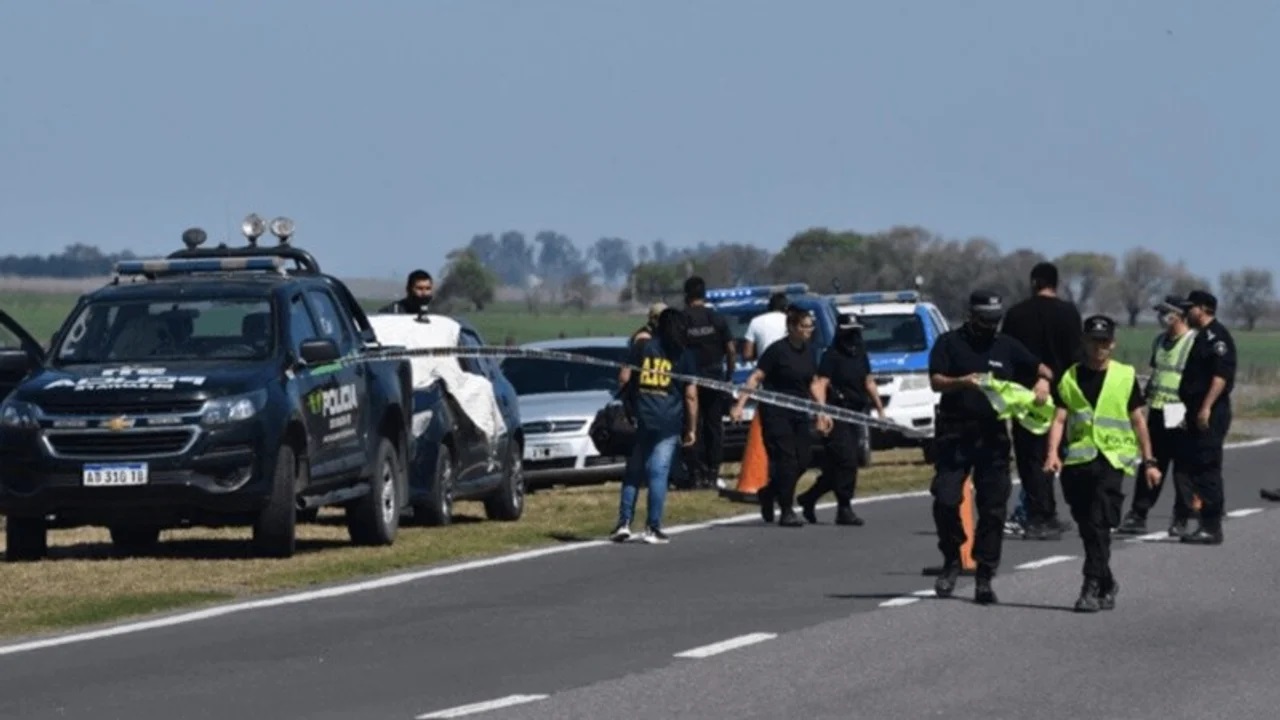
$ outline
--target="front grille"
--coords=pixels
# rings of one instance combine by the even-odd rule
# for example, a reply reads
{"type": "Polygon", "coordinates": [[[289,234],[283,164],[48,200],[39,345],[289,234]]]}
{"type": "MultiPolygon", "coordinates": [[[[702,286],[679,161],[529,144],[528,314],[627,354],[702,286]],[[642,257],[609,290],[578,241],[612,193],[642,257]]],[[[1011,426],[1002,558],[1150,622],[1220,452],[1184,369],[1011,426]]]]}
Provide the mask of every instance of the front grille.
{"type": "Polygon", "coordinates": [[[155,431],[138,431],[110,432],[94,431],[46,432],[46,439],[54,454],[68,458],[138,458],[177,454],[187,448],[196,430],[192,428],[155,431]]]}
{"type": "Polygon", "coordinates": [[[580,430],[587,425],[586,420],[559,420],[555,421],[535,421],[522,424],[522,429],[526,435],[546,434],[553,433],[575,432],[580,430]]]}
{"type": "Polygon", "coordinates": [[[530,470],[573,469],[577,460],[574,457],[545,460],[524,460],[522,464],[523,469],[530,470]]]}
{"type": "Polygon", "coordinates": [[[58,415],[99,416],[166,414],[193,414],[201,411],[205,401],[198,400],[167,400],[88,403],[82,400],[59,401],[43,400],[39,405],[45,414],[58,415]]]}

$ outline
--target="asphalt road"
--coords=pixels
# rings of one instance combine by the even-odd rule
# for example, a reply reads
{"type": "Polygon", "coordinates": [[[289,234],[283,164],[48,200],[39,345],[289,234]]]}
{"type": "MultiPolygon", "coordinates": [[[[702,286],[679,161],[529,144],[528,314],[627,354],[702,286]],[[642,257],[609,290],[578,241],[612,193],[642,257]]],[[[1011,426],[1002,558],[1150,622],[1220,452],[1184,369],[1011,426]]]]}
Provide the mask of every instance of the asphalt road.
{"type": "MultiPolygon", "coordinates": [[[[939,562],[926,497],[862,504],[867,526],[853,529],[826,524],[796,529],[763,526],[759,519],[674,535],[670,546],[599,545],[329,598],[251,610],[105,638],[0,654],[0,718],[413,718],[477,704],[483,707],[533,700],[467,717],[888,717],[928,715],[1146,718],[1177,718],[1197,710],[1229,717],[1265,717],[1279,699],[1280,657],[1274,650],[1277,514],[1261,511],[1228,522],[1226,546],[1206,549],[1152,541],[1118,543],[1114,564],[1123,587],[1118,610],[1094,617],[1066,613],[1078,589],[1081,548],[1074,532],[1057,542],[1009,540],[996,586],[1002,605],[984,609],[969,602],[971,583],[963,580],[953,601],[911,596],[933,585],[920,571],[939,562]],[[716,654],[719,642],[753,643],[716,654]],[[675,655],[709,645],[693,658],[675,655]]],[[[1273,484],[1280,445],[1232,450],[1228,456],[1228,506],[1233,509],[1263,508],[1257,488],[1273,484]]],[[[1153,531],[1166,524],[1171,500],[1167,491],[1150,519],[1153,531]]]]}

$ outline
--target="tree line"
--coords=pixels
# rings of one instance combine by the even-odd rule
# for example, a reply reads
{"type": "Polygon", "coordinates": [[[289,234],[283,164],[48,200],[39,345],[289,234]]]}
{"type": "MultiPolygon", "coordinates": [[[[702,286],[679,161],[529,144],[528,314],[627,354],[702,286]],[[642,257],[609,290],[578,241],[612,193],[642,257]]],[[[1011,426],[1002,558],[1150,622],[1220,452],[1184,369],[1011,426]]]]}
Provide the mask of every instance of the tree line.
{"type": "Polygon", "coordinates": [[[1031,266],[1050,259],[1060,268],[1061,294],[1088,312],[1113,312],[1132,326],[1166,293],[1184,294],[1199,287],[1218,294],[1221,313],[1250,330],[1276,308],[1272,272],[1252,266],[1219,274],[1216,285],[1180,260],[1171,260],[1142,245],[1116,255],[1094,252],[1071,252],[1052,258],[1025,247],[1006,252],[988,238],[948,239],[917,226],[901,226],[870,233],[814,227],[795,234],[777,254],[741,243],[702,244],[678,249],[660,241],[642,245],[617,237],[603,237],[584,250],[562,233],[539,231],[530,242],[521,231],[475,235],[468,245],[451,252],[439,289],[440,298],[471,303],[481,309],[494,299],[497,287],[521,289],[532,308],[546,302],[579,307],[591,305],[612,287],[620,303],[678,299],[684,277],[701,274],[711,286],[806,282],[816,293],[917,288],[950,317],[962,317],[969,292],[976,287],[992,288],[1011,300],[1026,296],[1031,266]]]}
{"type": "Polygon", "coordinates": [[[42,277],[57,278],[83,278],[104,276],[113,273],[115,263],[121,260],[137,259],[135,255],[128,251],[112,254],[104,253],[96,246],[77,243],[67,245],[61,253],[42,256],[31,254],[21,256],[12,254],[0,256],[0,276],[42,277]]]}

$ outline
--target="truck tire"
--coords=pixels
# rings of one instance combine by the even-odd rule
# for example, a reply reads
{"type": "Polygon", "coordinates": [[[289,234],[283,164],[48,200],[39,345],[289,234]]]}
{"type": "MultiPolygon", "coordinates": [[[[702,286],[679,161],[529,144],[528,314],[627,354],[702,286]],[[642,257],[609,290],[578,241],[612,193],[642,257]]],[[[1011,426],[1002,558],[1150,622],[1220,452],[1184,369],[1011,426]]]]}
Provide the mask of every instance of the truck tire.
{"type": "Polygon", "coordinates": [[[46,520],[42,517],[7,517],[6,522],[6,562],[41,560],[48,552],[46,520]]]}
{"type": "Polygon", "coordinates": [[[296,456],[293,447],[284,445],[279,449],[270,499],[266,507],[261,510],[253,527],[252,547],[255,554],[262,557],[288,558],[293,556],[296,548],[296,528],[297,512],[295,504],[296,456]]]}
{"type": "Polygon", "coordinates": [[[357,545],[392,545],[399,527],[400,502],[400,488],[405,486],[395,447],[389,439],[382,438],[379,443],[374,475],[369,478],[370,491],[352,502],[348,507],[346,513],[348,529],[352,542],[357,545]]]}
{"type": "Polygon", "coordinates": [[[483,502],[487,519],[509,522],[518,520],[523,514],[525,489],[523,474],[523,448],[519,442],[513,439],[508,444],[507,460],[504,464],[504,478],[498,489],[483,502]]]}
{"type": "Polygon", "coordinates": [[[119,526],[111,526],[109,529],[113,544],[118,549],[127,554],[142,553],[152,551],[159,542],[160,529],[155,527],[132,525],[123,525],[119,526]]]}
{"type": "Polygon", "coordinates": [[[423,524],[433,526],[451,525],[452,517],[455,468],[452,452],[448,445],[441,445],[437,458],[435,471],[430,492],[424,501],[414,506],[414,515],[423,524]]]}

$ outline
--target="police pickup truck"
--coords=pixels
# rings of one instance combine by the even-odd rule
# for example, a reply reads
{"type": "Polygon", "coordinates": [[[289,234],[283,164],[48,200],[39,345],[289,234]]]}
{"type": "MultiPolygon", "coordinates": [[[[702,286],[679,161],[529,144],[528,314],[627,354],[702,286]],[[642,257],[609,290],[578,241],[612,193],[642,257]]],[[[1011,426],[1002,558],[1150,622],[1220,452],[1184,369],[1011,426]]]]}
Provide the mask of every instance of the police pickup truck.
{"type": "MultiPolygon", "coordinates": [[[[124,551],[142,551],[156,544],[161,529],[192,526],[251,526],[254,553],[282,558],[294,554],[297,516],[324,505],[344,506],[351,540],[358,544],[392,544],[408,497],[406,475],[411,406],[411,369],[407,360],[363,357],[377,342],[371,324],[346,285],[321,271],[311,254],[289,244],[293,223],[280,217],[269,224],[278,246],[258,247],[267,223],[252,215],[244,224],[247,247],[200,248],[207,235],[196,227],[183,234],[186,247],[162,259],[118,262],[114,281],[82,297],[55,336],[49,351],[24,340],[25,371],[12,351],[4,359],[9,377],[21,377],[0,407],[0,510],[6,517],[7,560],[37,559],[47,554],[47,529],[88,525],[108,526],[113,542],[124,551]]],[[[13,326],[10,333],[29,340],[30,335],[13,326]]]]}

